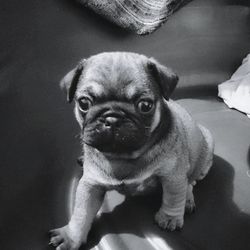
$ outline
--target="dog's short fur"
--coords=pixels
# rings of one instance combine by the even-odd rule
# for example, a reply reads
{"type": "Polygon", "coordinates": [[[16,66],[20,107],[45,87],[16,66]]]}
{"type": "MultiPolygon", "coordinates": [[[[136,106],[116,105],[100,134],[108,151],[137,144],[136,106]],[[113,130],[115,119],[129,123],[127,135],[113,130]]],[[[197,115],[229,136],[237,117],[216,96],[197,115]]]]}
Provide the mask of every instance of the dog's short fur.
{"type": "Polygon", "coordinates": [[[85,242],[93,220],[101,205],[106,191],[114,189],[124,193],[129,192],[134,194],[144,190],[158,182],[162,184],[163,194],[161,207],[154,217],[160,227],[171,231],[183,226],[184,210],[192,211],[195,205],[192,190],[196,180],[202,179],[207,173],[212,164],[213,152],[213,142],[210,132],[202,126],[195,123],[185,110],[169,98],[177,83],[178,77],[168,68],[160,64],[154,59],[133,53],[117,52],[98,54],[80,62],[78,66],[67,74],[60,84],[67,92],[68,101],[75,100],[75,116],[81,128],[81,139],[83,143],[83,163],[84,173],[78,185],[74,210],[70,221],[65,227],[52,230],[51,244],[57,247],[56,249],[78,249],[81,244],[85,242]]]}

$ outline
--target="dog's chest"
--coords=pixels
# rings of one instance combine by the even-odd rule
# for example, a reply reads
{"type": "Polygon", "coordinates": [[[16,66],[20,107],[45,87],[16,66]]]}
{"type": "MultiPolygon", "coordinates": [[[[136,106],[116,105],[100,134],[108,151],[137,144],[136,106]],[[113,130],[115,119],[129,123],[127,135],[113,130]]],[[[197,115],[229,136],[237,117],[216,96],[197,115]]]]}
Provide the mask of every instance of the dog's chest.
{"type": "Polygon", "coordinates": [[[158,181],[157,177],[154,175],[142,180],[134,180],[134,182],[128,181],[130,182],[123,181],[119,184],[110,186],[111,189],[114,189],[120,193],[128,195],[134,195],[146,192],[147,191],[152,190],[157,185],[158,181]]]}

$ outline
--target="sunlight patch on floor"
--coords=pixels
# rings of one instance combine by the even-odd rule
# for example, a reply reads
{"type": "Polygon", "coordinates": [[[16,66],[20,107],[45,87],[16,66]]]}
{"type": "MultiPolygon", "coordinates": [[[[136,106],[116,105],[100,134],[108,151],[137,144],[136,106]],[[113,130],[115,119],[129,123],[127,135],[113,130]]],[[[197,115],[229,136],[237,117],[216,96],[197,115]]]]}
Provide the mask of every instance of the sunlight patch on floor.
{"type": "Polygon", "coordinates": [[[172,250],[174,249],[167,245],[167,244],[163,239],[156,235],[150,234],[146,234],[145,236],[145,240],[154,248],[152,249],[159,250],[163,250],[161,249],[168,250],[172,250]]]}

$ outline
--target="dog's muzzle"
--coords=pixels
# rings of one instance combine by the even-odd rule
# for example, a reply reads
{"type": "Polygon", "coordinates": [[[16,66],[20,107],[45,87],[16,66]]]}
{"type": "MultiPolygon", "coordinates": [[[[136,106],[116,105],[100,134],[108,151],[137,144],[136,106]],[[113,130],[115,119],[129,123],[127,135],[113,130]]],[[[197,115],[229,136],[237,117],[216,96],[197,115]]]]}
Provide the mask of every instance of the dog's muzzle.
{"type": "Polygon", "coordinates": [[[96,148],[101,151],[106,152],[118,153],[131,152],[138,149],[145,143],[146,135],[146,131],[142,124],[117,113],[106,112],[101,116],[94,122],[88,126],[86,126],[83,132],[83,141],[87,144],[96,148]]]}

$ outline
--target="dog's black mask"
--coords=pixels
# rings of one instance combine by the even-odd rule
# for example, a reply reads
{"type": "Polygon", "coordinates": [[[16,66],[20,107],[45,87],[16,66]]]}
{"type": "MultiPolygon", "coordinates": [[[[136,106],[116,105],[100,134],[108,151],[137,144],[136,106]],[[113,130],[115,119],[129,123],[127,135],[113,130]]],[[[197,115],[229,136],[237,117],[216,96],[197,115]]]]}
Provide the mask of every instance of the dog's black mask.
{"type": "Polygon", "coordinates": [[[135,111],[133,110],[133,106],[125,103],[108,102],[104,105],[98,105],[89,110],[89,112],[85,117],[83,127],[82,136],[82,140],[87,144],[98,149],[99,150],[104,152],[121,153],[128,153],[134,151],[138,149],[145,144],[148,139],[150,135],[150,127],[152,115],[144,116],[136,115],[135,111]]]}

